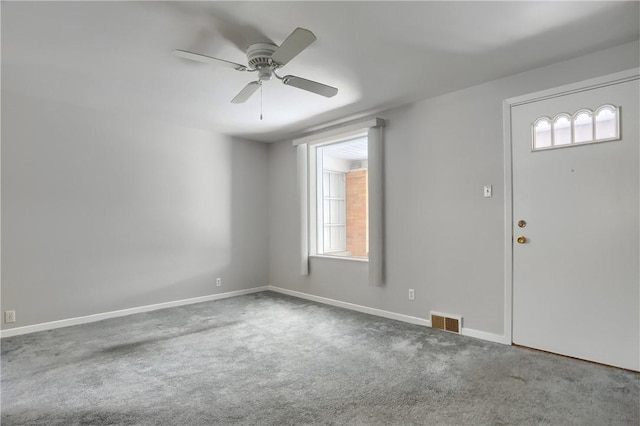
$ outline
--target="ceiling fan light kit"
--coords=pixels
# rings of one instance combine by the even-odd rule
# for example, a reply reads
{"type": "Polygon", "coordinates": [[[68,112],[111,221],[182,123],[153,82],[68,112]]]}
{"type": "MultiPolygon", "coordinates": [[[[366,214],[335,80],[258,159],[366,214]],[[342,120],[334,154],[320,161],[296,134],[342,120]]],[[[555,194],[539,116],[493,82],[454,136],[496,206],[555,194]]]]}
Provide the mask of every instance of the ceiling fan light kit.
{"type": "Polygon", "coordinates": [[[296,28],[285,40],[281,46],[265,42],[251,44],[246,51],[248,66],[225,60],[178,49],[172,51],[173,55],[186,59],[228,67],[239,71],[258,72],[258,80],[250,82],[230,101],[237,104],[246,102],[262,84],[262,82],[271,80],[274,76],[284,84],[304,90],[326,97],[334,97],[339,90],[334,87],[299,77],[290,75],[281,77],[275,72],[284,66],[317,39],[311,31],[301,28],[296,28]]]}

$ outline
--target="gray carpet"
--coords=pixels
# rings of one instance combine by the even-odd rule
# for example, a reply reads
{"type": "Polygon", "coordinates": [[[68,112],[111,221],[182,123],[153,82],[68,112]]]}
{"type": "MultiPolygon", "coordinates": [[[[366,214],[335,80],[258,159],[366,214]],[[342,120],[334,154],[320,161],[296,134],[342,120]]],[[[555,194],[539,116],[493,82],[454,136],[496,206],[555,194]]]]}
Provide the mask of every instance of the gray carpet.
{"type": "Polygon", "coordinates": [[[640,376],[629,372],[524,349],[501,345],[323,305],[270,292],[256,294],[152,312],[44,332],[2,339],[1,401],[2,425],[204,425],[216,424],[287,425],[351,424],[356,425],[493,425],[516,424],[591,425],[639,425],[640,413],[640,376]]]}

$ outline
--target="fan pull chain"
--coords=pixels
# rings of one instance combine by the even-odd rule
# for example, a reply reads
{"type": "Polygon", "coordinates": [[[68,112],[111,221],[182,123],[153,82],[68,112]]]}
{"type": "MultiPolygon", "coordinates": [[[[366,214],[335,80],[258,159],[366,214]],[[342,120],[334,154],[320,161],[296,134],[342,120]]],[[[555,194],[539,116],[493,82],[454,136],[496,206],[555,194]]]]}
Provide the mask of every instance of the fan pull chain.
{"type": "Polygon", "coordinates": [[[263,120],[263,89],[262,80],[260,83],[261,98],[260,103],[260,120],[263,120]]]}

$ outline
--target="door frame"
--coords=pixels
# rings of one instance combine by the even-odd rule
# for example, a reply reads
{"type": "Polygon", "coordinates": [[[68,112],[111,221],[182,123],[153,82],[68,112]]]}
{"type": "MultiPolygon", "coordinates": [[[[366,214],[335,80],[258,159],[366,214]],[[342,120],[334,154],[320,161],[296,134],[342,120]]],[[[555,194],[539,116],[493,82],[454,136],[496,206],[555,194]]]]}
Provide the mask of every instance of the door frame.
{"type": "Polygon", "coordinates": [[[513,226],[514,222],[513,213],[512,140],[511,117],[512,107],[538,101],[567,95],[634,80],[640,78],[640,68],[631,69],[553,88],[506,99],[503,103],[503,133],[504,155],[504,255],[505,262],[504,279],[504,344],[513,344],[513,273],[514,269],[513,260],[513,226]]]}

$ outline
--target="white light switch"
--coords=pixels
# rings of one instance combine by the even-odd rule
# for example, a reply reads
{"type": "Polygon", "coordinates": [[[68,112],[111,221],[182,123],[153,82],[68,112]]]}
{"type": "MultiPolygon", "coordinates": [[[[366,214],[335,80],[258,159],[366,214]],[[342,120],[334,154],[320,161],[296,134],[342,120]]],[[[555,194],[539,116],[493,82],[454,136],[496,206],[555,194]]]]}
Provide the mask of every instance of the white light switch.
{"type": "Polygon", "coordinates": [[[484,187],[484,197],[492,197],[492,185],[487,185],[485,186],[484,187]]]}

